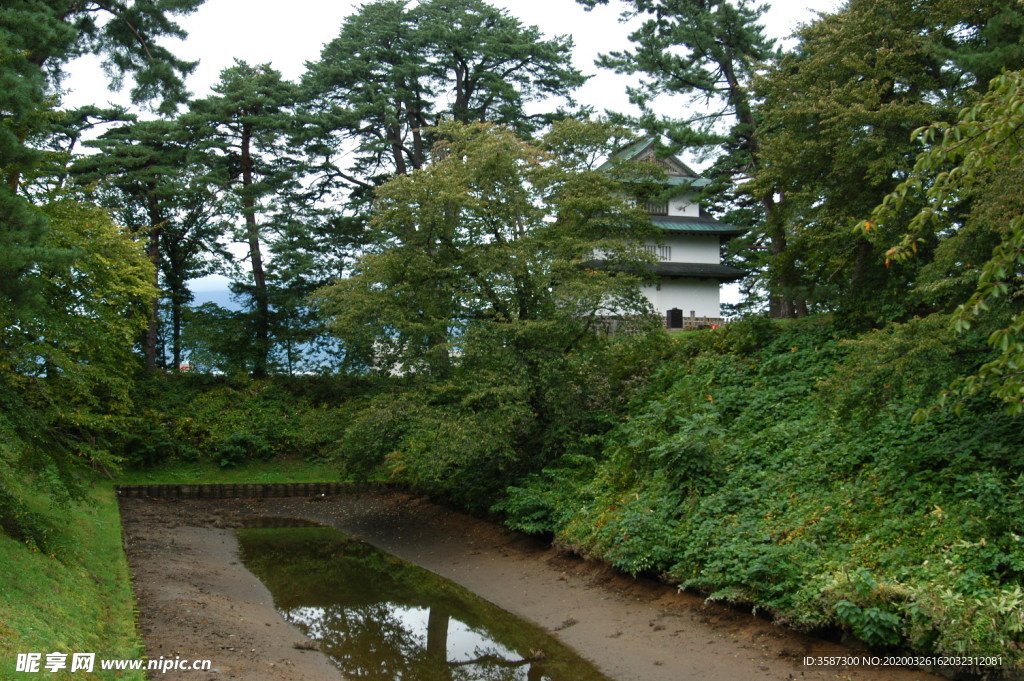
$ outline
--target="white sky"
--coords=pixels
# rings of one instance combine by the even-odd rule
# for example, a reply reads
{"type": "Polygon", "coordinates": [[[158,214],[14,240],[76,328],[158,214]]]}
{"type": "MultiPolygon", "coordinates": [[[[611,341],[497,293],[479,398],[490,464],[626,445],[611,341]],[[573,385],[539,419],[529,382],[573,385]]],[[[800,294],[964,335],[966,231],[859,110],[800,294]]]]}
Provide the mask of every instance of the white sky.
{"type": "MultiPolygon", "coordinates": [[[[343,20],[363,3],[349,0],[288,0],[284,6],[277,0],[207,0],[195,13],[177,20],[188,33],[187,40],[167,44],[181,58],[201,62],[187,83],[196,97],[206,96],[222,71],[237,58],[253,64],[271,63],[286,79],[297,80],[303,73],[305,63],[318,60],[323,46],[338,35],[343,20]]],[[[574,38],[574,66],[593,77],[575,95],[576,100],[601,112],[607,109],[635,114],[624,90],[636,80],[595,67],[594,62],[599,53],[628,49],[630,28],[618,21],[623,5],[617,0],[588,12],[574,0],[487,0],[520,19],[526,26],[536,25],[546,37],[568,34],[574,38]]],[[[126,93],[110,93],[98,59],[86,56],[70,66],[65,86],[69,90],[62,101],[66,107],[112,103],[128,105],[126,93]]],[[[834,11],[842,0],[778,0],[763,18],[769,36],[781,40],[788,38],[800,24],[813,20],[815,13],[834,11]]],[[[193,290],[224,290],[226,279],[216,274],[191,283],[193,290]]],[[[736,284],[723,288],[723,302],[734,302],[739,298],[736,284]]]]}
{"type": "MultiPolygon", "coordinates": [[[[207,0],[196,13],[178,20],[189,35],[187,41],[167,44],[180,57],[201,62],[188,82],[195,96],[206,96],[221,72],[238,58],[253,64],[270,63],[287,78],[295,80],[303,73],[305,62],[317,60],[324,44],[336,37],[344,19],[363,3],[350,0],[288,0],[284,7],[276,0],[207,0]]],[[[601,111],[605,109],[626,110],[628,103],[624,90],[630,79],[597,69],[593,62],[599,53],[629,48],[629,28],[618,21],[622,4],[617,0],[588,12],[574,0],[489,0],[490,4],[503,8],[526,24],[538,26],[545,36],[572,34],[576,46],[574,57],[575,66],[586,73],[596,75],[577,94],[577,99],[601,111]]],[[[126,103],[126,98],[106,89],[98,59],[84,58],[73,64],[66,85],[72,90],[63,100],[66,106],[115,102],[126,103]]],[[[814,11],[831,11],[839,5],[839,0],[779,0],[764,18],[770,36],[781,39],[788,37],[799,24],[812,19],[814,11]]]]}

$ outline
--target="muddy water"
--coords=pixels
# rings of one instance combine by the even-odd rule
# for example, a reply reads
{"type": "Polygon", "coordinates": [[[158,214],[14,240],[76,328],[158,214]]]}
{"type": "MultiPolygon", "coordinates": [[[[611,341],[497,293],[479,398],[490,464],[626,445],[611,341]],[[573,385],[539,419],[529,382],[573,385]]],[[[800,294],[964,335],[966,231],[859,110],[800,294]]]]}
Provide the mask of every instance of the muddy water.
{"type": "Polygon", "coordinates": [[[544,631],[482,599],[454,583],[328,527],[277,527],[269,529],[242,529],[237,532],[243,562],[272,592],[275,606],[287,620],[306,632],[347,676],[378,681],[608,681],[607,677],[544,631]]]}

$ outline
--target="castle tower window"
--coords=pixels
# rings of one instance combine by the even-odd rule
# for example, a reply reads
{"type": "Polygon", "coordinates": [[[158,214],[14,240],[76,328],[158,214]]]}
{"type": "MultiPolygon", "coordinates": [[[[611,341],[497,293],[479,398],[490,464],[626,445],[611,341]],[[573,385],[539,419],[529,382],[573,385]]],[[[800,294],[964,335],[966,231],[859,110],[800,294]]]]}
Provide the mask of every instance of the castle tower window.
{"type": "Polygon", "coordinates": [[[667,216],[669,213],[669,205],[667,200],[663,202],[645,202],[644,207],[647,212],[652,215],[658,215],[667,216]]]}

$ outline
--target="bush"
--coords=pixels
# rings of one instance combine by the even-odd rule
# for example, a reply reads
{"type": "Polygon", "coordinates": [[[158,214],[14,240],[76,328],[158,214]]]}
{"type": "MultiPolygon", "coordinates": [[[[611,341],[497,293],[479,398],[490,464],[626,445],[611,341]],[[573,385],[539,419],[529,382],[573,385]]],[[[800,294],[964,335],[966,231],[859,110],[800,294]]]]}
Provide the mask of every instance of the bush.
{"type": "Polygon", "coordinates": [[[338,410],[361,386],[340,378],[336,383],[321,377],[309,377],[309,381],[294,377],[256,381],[243,377],[224,377],[197,375],[175,375],[151,378],[141,382],[136,398],[138,416],[126,419],[119,441],[119,449],[129,464],[138,467],[153,466],[171,460],[212,460],[224,467],[237,466],[249,460],[264,460],[275,457],[301,458],[310,461],[324,461],[332,457],[346,425],[338,410]]]}
{"type": "Polygon", "coordinates": [[[762,320],[677,339],[671,358],[634,391],[626,413],[592,448],[584,467],[557,460],[511,487],[498,506],[513,527],[553,533],[559,543],[632,572],[653,571],[708,596],[769,610],[777,619],[802,628],[838,625],[872,645],[902,645],[940,654],[1000,654],[1012,664],[1020,665],[1024,625],[1018,609],[1024,555],[1018,518],[1024,517],[1024,429],[993,400],[975,399],[961,417],[934,411],[928,420],[914,420],[952,377],[972,370],[984,357],[984,338],[950,338],[942,317],[907,322],[846,339],[824,318],[784,323],[762,320]]]}

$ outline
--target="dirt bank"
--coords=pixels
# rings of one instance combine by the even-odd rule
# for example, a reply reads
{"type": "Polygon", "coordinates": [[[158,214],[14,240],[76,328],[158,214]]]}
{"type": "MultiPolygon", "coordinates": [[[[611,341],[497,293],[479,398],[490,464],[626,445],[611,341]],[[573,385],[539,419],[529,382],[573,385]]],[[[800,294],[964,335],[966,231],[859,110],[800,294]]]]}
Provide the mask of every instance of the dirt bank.
{"type": "Polygon", "coordinates": [[[308,499],[178,500],[123,499],[121,503],[128,556],[135,580],[143,636],[150,658],[211,659],[215,672],[169,672],[152,677],[169,680],[244,679],[263,681],[336,681],[341,677],[321,653],[300,648],[304,636],[276,615],[269,592],[238,563],[232,529],[252,516],[280,516],[311,519],[342,529],[396,555],[456,581],[498,605],[549,630],[618,681],[836,681],[927,681],[941,678],[919,671],[896,668],[804,666],[803,658],[864,655],[858,651],[784,631],[764,620],[715,605],[657,583],[623,577],[605,568],[551,551],[536,540],[440,507],[420,498],[394,492],[308,499]]]}

